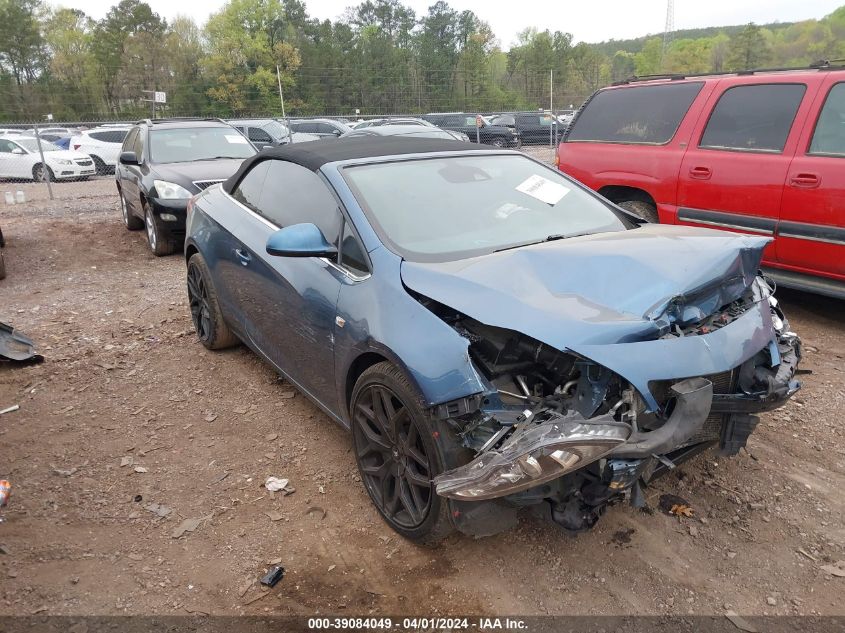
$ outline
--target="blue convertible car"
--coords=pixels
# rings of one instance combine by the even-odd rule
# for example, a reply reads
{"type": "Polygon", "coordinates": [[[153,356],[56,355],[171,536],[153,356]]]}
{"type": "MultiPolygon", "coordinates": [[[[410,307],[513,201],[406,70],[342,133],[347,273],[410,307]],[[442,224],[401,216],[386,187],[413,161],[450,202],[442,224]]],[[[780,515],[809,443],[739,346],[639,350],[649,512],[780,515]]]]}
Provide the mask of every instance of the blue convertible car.
{"type": "Polygon", "coordinates": [[[769,282],[757,272],[767,238],[696,228],[648,224],[545,165],[517,152],[442,140],[394,137],[320,141],[267,151],[247,160],[231,179],[200,194],[190,203],[185,250],[190,307],[198,338],[210,350],[243,342],[263,357],[336,421],[351,429],[355,455],[365,487],[382,517],[400,534],[421,542],[435,542],[454,529],[481,536],[511,527],[524,507],[574,532],[591,527],[609,503],[623,499],[643,505],[642,488],[661,473],[712,445],[728,456],[743,447],[758,421],[756,413],[780,406],[800,388],[794,379],[801,344],[781,313],[769,282]]]}

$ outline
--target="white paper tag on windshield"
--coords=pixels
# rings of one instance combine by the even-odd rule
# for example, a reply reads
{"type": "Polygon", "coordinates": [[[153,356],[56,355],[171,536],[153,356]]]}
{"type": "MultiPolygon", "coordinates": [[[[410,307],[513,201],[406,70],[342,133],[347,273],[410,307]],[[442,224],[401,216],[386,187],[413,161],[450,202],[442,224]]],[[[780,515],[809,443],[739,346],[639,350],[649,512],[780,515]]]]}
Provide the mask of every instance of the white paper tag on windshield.
{"type": "Polygon", "coordinates": [[[555,205],[570,191],[567,187],[549,180],[539,175],[532,175],[515,188],[517,190],[550,205],[555,205]]]}
{"type": "Polygon", "coordinates": [[[230,143],[235,144],[247,144],[247,140],[245,137],[238,135],[224,135],[226,140],[230,143]]]}

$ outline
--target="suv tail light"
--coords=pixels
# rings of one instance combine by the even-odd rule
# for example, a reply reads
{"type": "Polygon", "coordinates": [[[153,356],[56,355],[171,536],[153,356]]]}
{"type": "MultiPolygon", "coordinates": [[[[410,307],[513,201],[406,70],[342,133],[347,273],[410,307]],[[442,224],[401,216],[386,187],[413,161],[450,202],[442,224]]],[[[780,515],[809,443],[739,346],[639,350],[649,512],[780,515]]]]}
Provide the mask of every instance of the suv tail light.
{"type": "Polygon", "coordinates": [[[74,144],[73,147],[74,150],[78,150],[81,146],[80,144],[74,144]]]}

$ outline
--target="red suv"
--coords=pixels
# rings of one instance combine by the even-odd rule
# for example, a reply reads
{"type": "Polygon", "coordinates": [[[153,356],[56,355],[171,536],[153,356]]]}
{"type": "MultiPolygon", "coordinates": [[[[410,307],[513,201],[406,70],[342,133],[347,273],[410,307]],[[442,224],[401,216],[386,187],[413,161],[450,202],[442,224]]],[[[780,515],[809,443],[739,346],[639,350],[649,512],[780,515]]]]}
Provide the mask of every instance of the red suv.
{"type": "Polygon", "coordinates": [[[638,78],[597,91],[582,107],[557,152],[557,167],[620,205],[654,222],[700,225],[773,236],[763,258],[767,273],[779,283],[845,299],[845,68],[824,64],[815,69],[753,72],[713,76],[638,78]]]}

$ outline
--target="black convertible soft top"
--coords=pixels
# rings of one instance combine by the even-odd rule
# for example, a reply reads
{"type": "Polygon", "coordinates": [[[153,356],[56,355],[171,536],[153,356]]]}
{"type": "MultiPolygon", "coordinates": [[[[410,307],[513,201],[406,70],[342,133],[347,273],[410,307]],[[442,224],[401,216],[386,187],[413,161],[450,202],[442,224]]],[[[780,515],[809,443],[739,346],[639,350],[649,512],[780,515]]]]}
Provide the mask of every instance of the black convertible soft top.
{"type": "Polygon", "coordinates": [[[409,154],[457,151],[499,149],[490,146],[470,144],[460,141],[439,139],[393,136],[391,137],[356,137],[345,139],[329,139],[293,144],[265,150],[244,161],[236,173],[222,184],[224,190],[231,193],[241,178],[255,163],[270,159],[284,160],[298,164],[316,172],[325,164],[338,161],[409,154]]]}

